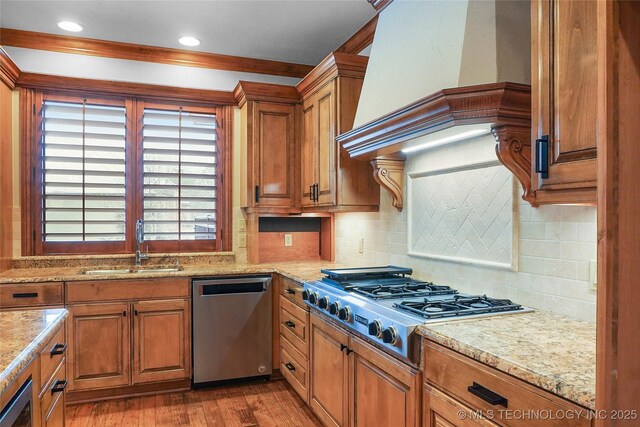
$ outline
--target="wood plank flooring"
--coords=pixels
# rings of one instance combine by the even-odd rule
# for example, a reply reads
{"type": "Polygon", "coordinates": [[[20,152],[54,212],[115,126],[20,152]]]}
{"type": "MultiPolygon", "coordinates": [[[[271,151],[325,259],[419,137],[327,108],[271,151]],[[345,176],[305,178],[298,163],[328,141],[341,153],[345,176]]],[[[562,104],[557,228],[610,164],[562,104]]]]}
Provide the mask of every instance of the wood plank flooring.
{"type": "Polygon", "coordinates": [[[105,401],[72,405],[67,406],[67,427],[150,426],[223,426],[228,427],[273,426],[301,427],[322,425],[303,401],[283,379],[261,382],[221,386],[213,388],[105,401]]]}

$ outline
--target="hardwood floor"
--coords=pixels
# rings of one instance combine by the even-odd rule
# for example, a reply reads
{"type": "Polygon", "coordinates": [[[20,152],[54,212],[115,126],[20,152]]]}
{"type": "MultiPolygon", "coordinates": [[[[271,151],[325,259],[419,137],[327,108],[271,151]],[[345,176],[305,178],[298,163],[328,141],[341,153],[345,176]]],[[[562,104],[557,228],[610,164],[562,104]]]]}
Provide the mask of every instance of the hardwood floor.
{"type": "Polygon", "coordinates": [[[226,386],[176,393],[170,393],[72,405],[67,406],[67,427],[112,426],[206,426],[244,427],[255,426],[288,426],[292,427],[313,426],[323,426],[306,405],[283,379],[270,381],[226,386]]]}

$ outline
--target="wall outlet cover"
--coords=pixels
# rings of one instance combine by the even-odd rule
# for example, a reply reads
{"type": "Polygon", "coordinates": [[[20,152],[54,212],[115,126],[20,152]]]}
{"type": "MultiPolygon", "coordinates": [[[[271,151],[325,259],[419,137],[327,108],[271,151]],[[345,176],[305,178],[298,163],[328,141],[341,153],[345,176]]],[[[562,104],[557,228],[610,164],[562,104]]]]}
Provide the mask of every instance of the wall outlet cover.
{"type": "Polygon", "coordinates": [[[292,234],[285,234],[284,237],[284,246],[288,247],[292,246],[292,234]]]}
{"type": "Polygon", "coordinates": [[[359,240],[359,244],[358,251],[361,255],[362,254],[364,249],[364,239],[362,236],[359,240]]]}
{"type": "Polygon", "coordinates": [[[241,248],[246,248],[246,243],[247,245],[246,239],[246,235],[242,234],[238,236],[238,247],[241,248]]]}
{"type": "Polygon", "coordinates": [[[241,218],[239,219],[238,220],[238,231],[241,232],[245,232],[246,230],[246,223],[245,219],[241,218]]]}

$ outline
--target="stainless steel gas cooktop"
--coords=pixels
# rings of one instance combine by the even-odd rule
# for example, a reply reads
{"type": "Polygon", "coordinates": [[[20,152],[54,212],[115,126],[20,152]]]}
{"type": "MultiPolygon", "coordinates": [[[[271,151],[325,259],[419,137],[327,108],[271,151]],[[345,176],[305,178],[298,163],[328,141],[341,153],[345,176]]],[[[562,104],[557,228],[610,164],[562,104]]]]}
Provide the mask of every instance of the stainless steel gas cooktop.
{"type": "Polygon", "coordinates": [[[419,324],[457,319],[532,311],[507,299],[497,299],[481,295],[470,295],[461,293],[449,286],[422,281],[411,278],[412,269],[393,266],[340,269],[322,269],[325,276],[321,281],[304,283],[303,298],[309,306],[321,311],[376,343],[407,359],[411,359],[414,330],[419,324]]]}

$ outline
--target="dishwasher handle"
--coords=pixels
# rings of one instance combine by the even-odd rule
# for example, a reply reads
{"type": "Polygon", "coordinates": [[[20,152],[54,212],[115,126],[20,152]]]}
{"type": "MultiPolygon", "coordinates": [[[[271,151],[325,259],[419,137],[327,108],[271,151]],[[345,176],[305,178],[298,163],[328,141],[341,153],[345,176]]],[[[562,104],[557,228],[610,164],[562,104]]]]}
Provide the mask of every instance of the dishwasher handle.
{"type": "Polygon", "coordinates": [[[201,280],[192,282],[197,289],[197,295],[204,297],[208,296],[238,294],[255,293],[262,293],[266,292],[271,281],[271,277],[254,277],[248,278],[226,278],[201,280]]]}

